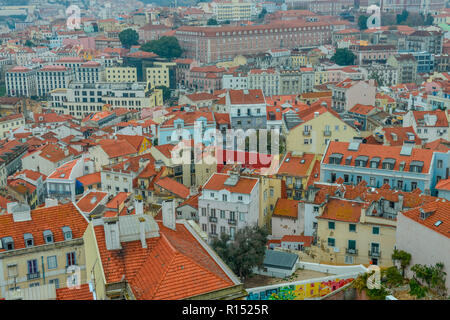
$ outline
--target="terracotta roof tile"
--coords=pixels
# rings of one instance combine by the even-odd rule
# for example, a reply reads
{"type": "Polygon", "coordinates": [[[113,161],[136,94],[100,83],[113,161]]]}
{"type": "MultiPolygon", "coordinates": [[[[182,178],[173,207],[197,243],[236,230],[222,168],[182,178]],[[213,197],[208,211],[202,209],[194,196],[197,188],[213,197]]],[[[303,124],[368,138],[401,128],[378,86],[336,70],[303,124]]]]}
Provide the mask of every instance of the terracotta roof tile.
{"type": "Polygon", "coordinates": [[[89,288],[89,284],[83,284],[78,288],[68,288],[70,287],[60,288],[56,289],[56,300],[93,300],[93,295],[89,288]]]}
{"type": "Polygon", "coordinates": [[[155,184],[168,191],[178,196],[183,199],[189,198],[188,197],[190,193],[189,188],[188,188],[182,184],[168,177],[166,177],[156,181],[155,184]]]}
{"type": "Polygon", "coordinates": [[[450,237],[450,201],[436,201],[428,203],[418,208],[417,208],[403,212],[401,214],[430,229],[443,235],[448,238],[450,237]],[[431,215],[423,220],[421,217],[421,209],[426,213],[431,213],[431,215]],[[436,226],[438,221],[442,222],[436,226]]]}
{"type": "Polygon", "coordinates": [[[281,199],[281,198],[277,200],[273,213],[273,216],[282,217],[287,217],[297,219],[298,217],[298,209],[299,201],[295,200],[285,199],[281,199]]]}
{"type": "Polygon", "coordinates": [[[233,193],[250,194],[255,186],[258,182],[258,179],[256,179],[245,177],[239,177],[239,180],[236,185],[233,186],[224,184],[230,176],[228,174],[214,173],[211,177],[203,187],[203,190],[215,190],[217,191],[225,189],[233,193]]]}

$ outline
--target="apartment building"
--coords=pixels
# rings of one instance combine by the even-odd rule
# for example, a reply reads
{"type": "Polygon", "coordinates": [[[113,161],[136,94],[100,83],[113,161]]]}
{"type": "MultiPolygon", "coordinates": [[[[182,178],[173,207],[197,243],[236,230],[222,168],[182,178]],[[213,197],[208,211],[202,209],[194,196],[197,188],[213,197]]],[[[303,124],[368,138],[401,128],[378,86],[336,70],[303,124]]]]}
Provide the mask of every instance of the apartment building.
{"type": "Polygon", "coordinates": [[[327,147],[329,141],[348,141],[355,136],[359,136],[358,130],[344,122],[336,113],[317,102],[316,104],[305,110],[297,113],[285,113],[283,120],[283,131],[286,138],[286,147],[287,151],[299,153],[308,153],[323,154],[327,147]]]}
{"type": "Polygon", "coordinates": [[[260,69],[253,69],[248,73],[247,80],[247,89],[261,89],[265,96],[280,95],[280,74],[277,70],[273,69],[268,69],[264,70],[260,69]]]}
{"type": "MultiPolygon", "coordinates": [[[[399,250],[403,250],[411,254],[411,260],[409,265],[406,269],[406,276],[410,278],[413,274],[410,267],[416,264],[429,265],[434,265],[438,263],[444,263],[444,273],[450,274],[450,263],[448,253],[450,249],[450,241],[449,237],[450,231],[449,221],[450,203],[444,200],[427,203],[417,208],[400,212],[398,215],[395,247],[399,250]]],[[[450,288],[450,278],[447,276],[445,284],[448,291],[450,288]]]]}
{"type": "Polygon", "coordinates": [[[376,79],[378,83],[378,86],[386,86],[388,87],[397,85],[398,75],[398,69],[390,65],[386,64],[373,64],[366,67],[367,72],[369,79],[376,79]]]}
{"type": "Polygon", "coordinates": [[[388,184],[391,188],[406,191],[412,191],[416,189],[430,193],[433,186],[433,179],[434,155],[433,150],[426,149],[414,148],[414,142],[406,141],[403,146],[387,146],[363,144],[360,139],[356,139],[351,142],[341,142],[331,141],[328,145],[321,163],[321,171],[320,180],[324,182],[329,182],[334,183],[337,179],[342,178],[345,183],[352,183],[357,184],[363,180],[371,187],[380,187],[383,185],[388,184]]]}
{"type": "Polygon", "coordinates": [[[450,135],[448,117],[446,111],[441,110],[429,111],[414,111],[410,110],[404,117],[403,122],[403,126],[406,127],[412,126],[417,134],[424,144],[430,142],[437,140],[442,138],[448,140],[450,139],[450,135]]]}
{"type": "Polygon", "coordinates": [[[5,297],[7,291],[12,292],[19,289],[30,288],[47,284],[54,284],[56,288],[67,287],[67,283],[86,283],[85,257],[83,235],[88,225],[88,221],[76,207],[73,203],[61,205],[56,204],[33,210],[26,205],[17,203],[8,203],[8,214],[0,215],[0,235],[1,241],[0,258],[0,284],[1,296],[5,297]]]}
{"type": "Polygon", "coordinates": [[[371,79],[367,81],[354,81],[350,79],[346,79],[332,86],[332,106],[337,112],[341,112],[348,111],[352,108],[357,104],[368,105],[375,105],[376,92],[376,88],[375,81],[371,79]]]}
{"type": "Polygon", "coordinates": [[[175,89],[176,87],[176,72],[175,68],[177,63],[171,62],[155,62],[153,66],[146,69],[146,77],[149,88],[153,88],[159,86],[164,86],[168,88],[175,89]]]}
{"type": "Polygon", "coordinates": [[[108,67],[106,68],[105,69],[105,81],[108,82],[123,82],[128,83],[133,82],[137,82],[137,78],[136,69],[135,67],[108,67]]]}
{"type": "Polygon", "coordinates": [[[257,11],[255,3],[251,1],[247,0],[234,0],[228,1],[220,0],[216,0],[211,2],[211,7],[213,15],[217,21],[221,22],[226,21],[233,21],[250,20],[257,15],[257,11]]]}
{"type": "Polygon", "coordinates": [[[53,65],[47,65],[37,71],[36,75],[37,81],[37,95],[43,97],[50,93],[52,90],[60,88],[66,88],[75,78],[75,74],[73,70],[63,66],[53,65]]]}
{"type": "Polygon", "coordinates": [[[393,55],[388,58],[387,64],[397,69],[397,84],[406,83],[415,83],[417,78],[417,62],[412,54],[403,54],[399,55],[393,55]]]}
{"type": "Polygon", "coordinates": [[[96,61],[89,61],[84,63],[79,67],[75,73],[75,81],[79,82],[88,83],[94,83],[101,82],[105,81],[104,76],[104,69],[102,65],[98,62],[96,61]]]}
{"type": "Polygon", "coordinates": [[[36,96],[37,92],[36,79],[36,70],[26,67],[21,66],[17,66],[8,70],[5,75],[6,92],[8,96],[19,97],[27,97],[36,96]]]}
{"type": "Polygon", "coordinates": [[[21,114],[11,114],[0,118],[0,138],[5,138],[10,136],[15,129],[22,127],[25,125],[25,120],[23,115],[21,114]]]}
{"type": "Polygon", "coordinates": [[[246,226],[253,226],[258,223],[259,211],[259,180],[255,178],[241,176],[236,171],[229,174],[214,173],[208,180],[203,187],[202,192],[198,199],[199,215],[199,223],[203,232],[208,233],[208,240],[211,241],[222,233],[226,233],[233,239],[237,230],[246,226]]]}
{"type": "Polygon", "coordinates": [[[394,45],[384,45],[379,44],[375,45],[367,45],[369,46],[354,45],[350,46],[350,50],[354,53],[356,57],[356,61],[358,65],[369,65],[374,63],[385,64],[390,56],[397,53],[397,47],[394,45]]]}
{"type": "Polygon", "coordinates": [[[124,82],[110,83],[106,82],[88,83],[72,82],[64,89],[53,90],[50,94],[51,96],[50,101],[51,105],[56,112],[73,116],[78,119],[83,119],[94,112],[101,111],[105,105],[109,105],[109,109],[124,108],[131,110],[142,110],[142,108],[148,108],[156,106],[162,106],[162,90],[148,90],[146,82],[124,82]]]}
{"type": "Polygon", "coordinates": [[[182,26],[175,31],[175,35],[184,51],[184,56],[195,60],[201,63],[212,63],[225,60],[232,60],[235,56],[262,53],[266,52],[271,49],[300,47],[305,46],[315,46],[330,43],[333,29],[333,23],[324,21],[314,22],[307,22],[303,20],[292,20],[290,21],[275,21],[268,24],[261,25],[241,26],[224,26],[210,27],[182,26]]]}

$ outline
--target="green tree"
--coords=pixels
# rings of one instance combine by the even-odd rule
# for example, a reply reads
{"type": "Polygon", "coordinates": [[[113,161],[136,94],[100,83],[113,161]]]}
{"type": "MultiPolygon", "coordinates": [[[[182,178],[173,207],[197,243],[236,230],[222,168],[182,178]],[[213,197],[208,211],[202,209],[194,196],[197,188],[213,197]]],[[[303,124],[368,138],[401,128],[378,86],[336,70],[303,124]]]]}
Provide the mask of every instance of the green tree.
{"type": "Polygon", "coordinates": [[[170,88],[169,88],[165,86],[161,85],[162,86],[156,86],[155,89],[161,89],[162,91],[163,96],[163,100],[166,101],[170,99],[171,97],[171,92],[170,88]]]}
{"type": "Polygon", "coordinates": [[[356,57],[353,53],[353,52],[346,48],[342,49],[336,49],[336,51],[331,60],[337,64],[342,66],[351,65],[353,64],[356,57]]]}
{"type": "Polygon", "coordinates": [[[207,25],[218,25],[218,23],[216,19],[212,18],[211,18],[207,20],[207,25]]]}
{"type": "Polygon", "coordinates": [[[124,30],[119,33],[119,39],[124,47],[128,49],[132,46],[138,44],[139,36],[137,32],[134,30],[129,28],[124,30]]]}
{"type": "Polygon", "coordinates": [[[397,14],[396,19],[396,23],[399,24],[403,24],[407,19],[409,15],[409,12],[408,11],[404,9],[401,14],[397,14]]]}
{"type": "Polygon", "coordinates": [[[365,30],[369,27],[367,27],[367,23],[368,17],[364,15],[360,15],[358,18],[358,25],[360,30],[365,30]]]}
{"type": "Polygon", "coordinates": [[[264,18],[267,13],[267,11],[264,7],[259,14],[258,16],[258,20],[259,18],[260,20],[264,19],[264,18]]]}
{"type": "Polygon", "coordinates": [[[446,290],[445,281],[446,276],[446,272],[443,271],[444,267],[443,263],[438,263],[434,266],[430,265],[430,266],[426,265],[416,264],[410,268],[414,273],[414,279],[419,280],[426,283],[427,287],[430,289],[436,289],[440,294],[445,294],[446,290]]]}
{"type": "Polygon", "coordinates": [[[245,279],[252,274],[253,267],[261,267],[264,260],[268,233],[266,229],[259,228],[258,226],[250,227],[248,226],[236,231],[234,240],[230,240],[229,236],[225,234],[221,234],[219,238],[214,240],[212,244],[213,248],[224,261],[241,279],[245,279]]]}
{"type": "Polygon", "coordinates": [[[370,74],[369,79],[374,79],[376,81],[378,86],[383,86],[383,81],[381,77],[380,77],[378,73],[374,72],[370,74]]]}
{"type": "Polygon", "coordinates": [[[394,249],[394,251],[391,257],[393,261],[399,261],[401,266],[402,272],[402,274],[403,278],[405,275],[405,271],[406,267],[410,264],[411,258],[411,254],[408,253],[402,250],[400,250],[394,249]]]}
{"type": "Polygon", "coordinates": [[[25,45],[25,46],[30,47],[35,47],[35,44],[30,40],[26,40],[25,45]]]}
{"type": "Polygon", "coordinates": [[[177,58],[181,56],[182,50],[176,37],[172,36],[164,36],[159,39],[148,42],[141,46],[141,50],[154,53],[169,60],[177,58]]]}

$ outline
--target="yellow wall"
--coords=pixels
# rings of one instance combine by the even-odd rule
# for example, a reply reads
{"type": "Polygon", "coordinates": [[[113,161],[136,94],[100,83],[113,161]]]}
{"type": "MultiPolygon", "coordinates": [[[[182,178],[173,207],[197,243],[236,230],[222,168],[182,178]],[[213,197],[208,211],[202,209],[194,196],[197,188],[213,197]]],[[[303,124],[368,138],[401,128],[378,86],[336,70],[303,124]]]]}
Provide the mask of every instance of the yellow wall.
{"type": "Polygon", "coordinates": [[[137,82],[137,79],[136,68],[132,67],[106,67],[105,70],[106,78],[106,82],[137,82]]]}
{"type": "Polygon", "coordinates": [[[175,64],[174,63],[164,62],[155,62],[154,66],[146,69],[147,80],[148,86],[149,88],[153,88],[159,86],[163,86],[170,87],[169,66],[174,66],[175,64]]]}
{"type": "Polygon", "coordinates": [[[364,223],[360,222],[356,223],[356,232],[349,232],[349,222],[345,222],[323,219],[318,219],[318,227],[317,231],[318,237],[318,246],[323,246],[325,250],[329,249],[335,261],[327,261],[339,264],[345,264],[345,255],[353,256],[353,264],[369,264],[371,260],[369,256],[369,252],[372,242],[379,244],[381,255],[378,259],[378,265],[384,267],[393,266],[391,257],[394,248],[396,227],[394,226],[395,221],[387,221],[388,219],[374,218],[378,220],[385,220],[393,225],[389,226],[371,223],[364,223]],[[356,240],[356,248],[358,251],[356,255],[346,254],[346,248],[348,248],[348,240],[356,240]],[[328,247],[328,238],[335,238],[335,247],[339,247],[339,252],[334,252],[333,248],[328,247]],[[328,221],[335,221],[335,229],[331,231],[328,227],[328,221]],[[379,227],[379,235],[372,234],[372,227],[379,227]]]}
{"type": "Polygon", "coordinates": [[[349,141],[354,137],[359,135],[357,131],[341,120],[333,115],[329,112],[326,112],[313,119],[290,130],[286,135],[286,144],[287,152],[305,152],[319,154],[323,154],[326,148],[325,139],[329,139],[334,142],[337,138],[340,141],[349,141]],[[305,125],[312,126],[309,136],[304,136],[303,133],[305,125]],[[331,136],[324,136],[325,125],[330,125],[331,136]],[[304,139],[312,139],[312,143],[304,144],[304,139]],[[339,130],[335,131],[335,126],[339,126],[339,130]]]}

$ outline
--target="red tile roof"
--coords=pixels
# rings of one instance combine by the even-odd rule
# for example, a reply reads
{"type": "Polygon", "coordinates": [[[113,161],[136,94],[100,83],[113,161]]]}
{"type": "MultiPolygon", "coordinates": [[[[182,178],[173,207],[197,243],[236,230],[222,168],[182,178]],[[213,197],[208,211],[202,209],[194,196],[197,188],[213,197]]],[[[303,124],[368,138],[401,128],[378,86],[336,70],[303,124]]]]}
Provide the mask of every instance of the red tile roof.
{"type": "Polygon", "coordinates": [[[229,90],[228,92],[230,100],[231,105],[242,104],[265,104],[265,99],[263,93],[261,89],[253,89],[251,90],[247,90],[245,93],[244,90],[229,90]]]}
{"type": "Polygon", "coordinates": [[[94,227],[102,264],[107,283],[118,282],[124,278],[129,283],[137,300],[177,300],[233,286],[234,284],[214,260],[187,229],[183,224],[176,224],[176,231],[166,228],[159,222],[160,237],[146,239],[147,247],[143,249],[140,241],[123,242],[121,251],[113,250],[107,251],[103,226],[94,227]]]}
{"type": "Polygon", "coordinates": [[[417,124],[417,126],[424,127],[449,127],[449,125],[445,111],[441,110],[437,110],[433,111],[412,111],[414,117],[417,124]],[[434,124],[432,123],[426,123],[424,119],[425,119],[425,115],[429,115],[436,118],[436,122],[434,124]]]}
{"type": "MultiPolygon", "coordinates": [[[[85,218],[76,208],[72,203],[60,205],[46,208],[35,209],[31,211],[31,216],[32,220],[19,222],[14,222],[12,214],[6,214],[0,215],[0,238],[7,237],[12,237],[14,241],[14,249],[21,249],[25,248],[24,233],[31,233],[34,238],[34,246],[45,245],[43,231],[47,230],[51,230],[54,238],[54,242],[59,242],[64,241],[64,237],[62,227],[67,226],[71,228],[72,232],[72,238],[77,239],[82,238],[89,222],[85,218]]],[[[0,249],[1,252],[5,249],[0,249]]]]}
{"type": "Polygon", "coordinates": [[[361,209],[363,208],[364,204],[357,202],[338,199],[330,199],[326,205],[324,211],[322,215],[317,217],[317,218],[333,220],[349,222],[359,222],[361,213],[361,209]]]}
{"type": "MultiPolygon", "coordinates": [[[[329,158],[333,153],[342,154],[343,158],[341,165],[344,165],[346,157],[352,156],[349,166],[354,166],[355,160],[358,156],[365,156],[369,157],[369,161],[367,163],[367,167],[370,167],[370,160],[374,157],[379,157],[382,163],[384,159],[391,158],[396,160],[394,170],[399,171],[400,163],[405,162],[404,172],[409,172],[409,166],[412,161],[423,161],[423,168],[422,173],[427,173],[430,167],[433,154],[433,150],[413,148],[410,156],[400,154],[402,147],[396,146],[388,146],[368,144],[360,144],[358,151],[354,151],[348,150],[350,142],[341,142],[331,141],[323,160],[324,163],[329,163],[329,158]]],[[[380,163],[379,167],[381,167],[380,163]]]]}
{"type": "Polygon", "coordinates": [[[94,173],[88,174],[77,178],[78,181],[83,184],[84,188],[85,187],[92,185],[101,183],[101,174],[100,172],[96,172],[94,173]]]}
{"type": "Polygon", "coordinates": [[[48,179],[63,179],[65,180],[70,179],[71,174],[74,167],[80,160],[81,159],[77,159],[66,162],[59,167],[54,170],[48,177],[48,179]]]}
{"type": "Polygon", "coordinates": [[[442,138],[428,143],[424,145],[425,150],[426,149],[429,149],[437,151],[448,152],[446,151],[450,150],[450,141],[445,139],[442,139],[442,138]]]}
{"type": "Polygon", "coordinates": [[[70,287],[60,288],[56,289],[56,300],[93,300],[93,295],[89,288],[89,284],[83,284],[78,288],[68,288],[70,287]]]}
{"type": "Polygon", "coordinates": [[[357,104],[348,111],[350,112],[363,115],[367,115],[372,111],[376,108],[375,107],[370,105],[367,105],[357,104]]]}
{"type": "Polygon", "coordinates": [[[279,198],[276,203],[272,216],[285,217],[287,217],[297,219],[298,217],[298,209],[299,201],[296,200],[284,199],[279,198]]]}
{"type": "Polygon", "coordinates": [[[124,140],[103,139],[105,140],[100,140],[99,144],[100,146],[107,155],[111,158],[115,158],[128,155],[133,155],[137,153],[137,151],[130,143],[125,140],[124,140]]]}
{"type": "Polygon", "coordinates": [[[428,203],[420,207],[400,213],[406,217],[430,229],[443,235],[448,238],[450,238],[450,201],[437,201],[428,203]],[[430,216],[424,219],[421,218],[421,209],[426,213],[432,212],[430,216]],[[443,221],[438,226],[434,225],[439,221],[443,221]]]}
{"type": "Polygon", "coordinates": [[[304,243],[304,247],[310,247],[313,240],[313,237],[311,236],[293,235],[286,235],[282,237],[281,242],[302,242],[304,243]]]}
{"type": "Polygon", "coordinates": [[[404,142],[405,141],[414,141],[416,145],[420,145],[422,144],[422,140],[418,137],[414,130],[415,129],[411,126],[409,127],[386,127],[382,129],[384,132],[384,136],[390,146],[402,146],[404,142]],[[408,133],[412,134],[414,139],[410,140],[409,137],[408,133]],[[397,140],[394,140],[394,136],[395,138],[397,140]]]}
{"type": "Polygon", "coordinates": [[[166,177],[156,181],[155,184],[168,191],[178,196],[183,199],[189,198],[190,192],[189,188],[188,188],[182,184],[168,177],[166,177]]]}
{"type": "Polygon", "coordinates": [[[278,170],[278,174],[281,175],[294,176],[299,177],[306,176],[313,163],[315,155],[314,154],[306,153],[302,156],[293,156],[291,152],[288,152],[278,170]]]}
{"type": "Polygon", "coordinates": [[[198,199],[200,195],[201,197],[201,193],[199,193],[195,195],[190,197],[178,206],[178,208],[182,207],[187,205],[192,207],[196,209],[198,209],[198,199]]]}
{"type": "Polygon", "coordinates": [[[203,190],[217,190],[215,191],[223,190],[227,190],[233,193],[250,194],[255,186],[258,182],[258,179],[256,179],[245,177],[239,177],[239,180],[236,185],[232,186],[224,184],[230,176],[228,174],[214,173],[203,187],[203,190]]]}
{"type": "Polygon", "coordinates": [[[436,184],[435,189],[442,190],[446,190],[450,191],[450,179],[442,179],[436,184]]]}
{"type": "Polygon", "coordinates": [[[77,203],[78,208],[83,212],[91,212],[104,198],[108,196],[108,193],[99,191],[99,192],[92,191],[83,196],[77,203]]]}

